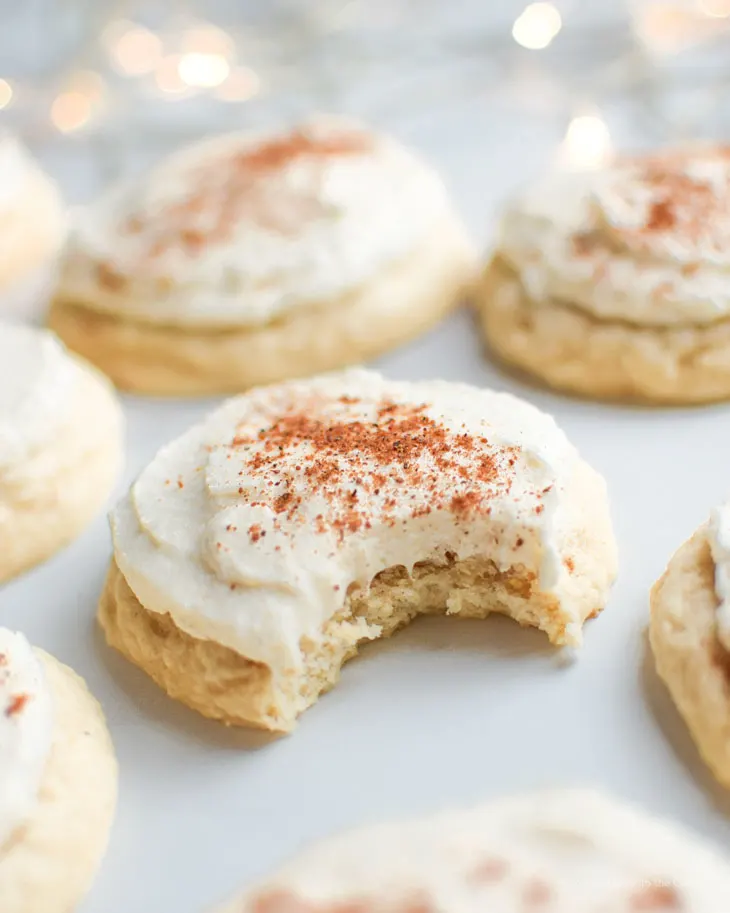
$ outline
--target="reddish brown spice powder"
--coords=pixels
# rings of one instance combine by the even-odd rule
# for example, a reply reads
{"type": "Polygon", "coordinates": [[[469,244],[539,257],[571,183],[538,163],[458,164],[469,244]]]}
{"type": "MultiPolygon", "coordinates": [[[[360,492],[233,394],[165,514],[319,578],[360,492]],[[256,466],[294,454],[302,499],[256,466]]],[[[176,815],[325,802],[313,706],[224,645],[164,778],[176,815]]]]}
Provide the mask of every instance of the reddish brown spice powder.
{"type": "MultiPolygon", "coordinates": [[[[426,405],[405,405],[387,400],[376,406],[376,421],[344,417],[339,413],[317,415],[317,403],[289,409],[262,428],[239,428],[229,447],[244,456],[243,475],[262,480],[266,487],[285,489],[270,502],[274,511],[292,521],[299,519],[304,487],[324,496],[329,508],[326,514],[319,514],[314,521],[315,533],[333,529],[342,537],[372,527],[372,497],[380,498],[377,521],[393,526],[395,508],[406,500],[414,501],[413,492],[427,492],[427,503],[414,503],[409,512],[410,517],[425,516],[434,509],[448,509],[462,517],[491,513],[490,501],[499,493],[509,493],[513,481],[518,451],[517,447],[493,447],[486,438],[452,433],[425,413],[426,405]]],[[[360,402],[354,397],[346,397],[347,406],[360,402]]]]}
{"type": "Polygon", "coordinates": [[[12,697],[5,710],[6,717],[12,717],[22,712],[23,709],[30,699],[29,695],[21,693],[12,697]]]}

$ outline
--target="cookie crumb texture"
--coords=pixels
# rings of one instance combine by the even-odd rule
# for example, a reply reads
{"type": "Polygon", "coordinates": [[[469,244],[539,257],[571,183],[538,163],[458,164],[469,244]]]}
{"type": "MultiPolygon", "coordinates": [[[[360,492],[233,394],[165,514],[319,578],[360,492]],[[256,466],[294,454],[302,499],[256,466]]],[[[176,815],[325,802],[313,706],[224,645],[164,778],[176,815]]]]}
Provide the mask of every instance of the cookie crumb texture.
{"type": "Polygon", "coordinates": [[[516,272],[497,257],[487,268],[476,296],[478,314],[490,351],[507,364],[537,377],[558,390],[610,401],[642,402],[673,405],[721,401],[730,397],[730,320],[721,320],[707,325],[665,326],[640,326],[617,320],[599,319],[568,303],[556,300],[534,301],[528,296],[516,272]]]}
{"type": "Polygon", "coordinates": [[[367,828],[330,839],[303,851],[264,883],[215,913],[371,913],[388,910],[397,913],[429,913],[458,910],[468,913],[670,913],[720,913],[730,907],[730,867],[721,855],[691,834],[589,790],[565,790],[499,799],[471,810],[444,813],[428,818],[367,828]]]}

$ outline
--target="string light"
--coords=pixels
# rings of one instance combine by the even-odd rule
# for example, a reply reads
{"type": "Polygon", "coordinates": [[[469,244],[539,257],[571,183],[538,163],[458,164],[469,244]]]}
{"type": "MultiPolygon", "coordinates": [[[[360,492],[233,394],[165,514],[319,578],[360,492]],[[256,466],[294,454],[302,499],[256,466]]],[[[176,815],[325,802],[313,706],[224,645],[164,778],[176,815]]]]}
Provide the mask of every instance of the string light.
{"type": "Polygon", "coordinates": [[[234,44],[230,36],[223,30],[210,24],[202,24],[184,32],[181,41],[181,50],[183,54],[189,54],[196,53],[222,56],[228,60],[234,56],[234,44]]]}
{"type": "Polygon", "coordinates": [[[0,110],[5,108],[11,103],[14,93],[11,85],[6,79],[0,79],[0,110]]]}
{"type": "Polygon", "coordinates": [[[89,70],[81,70],[73,74],[69,79],[67,88],[78,92],[86,96],[92,104],[99,104],[104,98],[106,91],[106,84],[103,78],[97,72],[89,70]]]}
{"type": "Polygon", "coordinates": [[[65,133],[72,132],[81,128],[89,121],[92,113],[92,101],[83,93],[76,90],[63,92],[57,96],[52,105],[50,114],[51,120],[58,130],[65,133]]]}
{"type": "Polygon", "coordinates": [[[112,60],[116,67],[123,75],[138,76],[153,71],[159,64],[163,54],[162,43],[159,37],[144,27],[130,23],[127,27],[120,31],[119,23],[111,32],[112,36],[116,31],[118,37],[111,39],[110,53],[112,60]]]}
{"type": "Polygon", "coordinates": [[[178,73],[181,80],[184,84],[191,87],[210,88],[218,86],[224,82],[229,75],[230,67],[225,57],[219,54],[192,52],[181,56],[178,63],[178,73]]]}
{"type": "Polygon", "coordinates": [[[534,2],[527,6],[513,24],[512,35],[516,42],[527,49],[538,50],[548,47],[560,31],[562,27],[562,18],[557,8],[551,2],[534,2]]]}
{"type": "Polygon", "coordinates": [[[574,117],[571,121],[559,150],[559,164],[566,169],[581,170],[591,170],[603,167],[610,161],[613,149],[609,130],[603,119],[597,114],[583,114],[574,117]]]}
{"type": "Polygon", "coordinates": [[[216,89],[215,96],[223,101],[235,102],[246,101],[259,93],[261,84],[258,75],[249,68],[240,66],[233,69],[224,83],[216,89]]]}
{"type": "Polygon", "coordinates": [[[181,59],[179,55],[170,55],[161,61],[155,72],[155,80],[158,87],[161,91],[167,95],[174,96],[179,96],[187,91],[187,87],[185,83],[181,78],[179,70],[181,59]]]}

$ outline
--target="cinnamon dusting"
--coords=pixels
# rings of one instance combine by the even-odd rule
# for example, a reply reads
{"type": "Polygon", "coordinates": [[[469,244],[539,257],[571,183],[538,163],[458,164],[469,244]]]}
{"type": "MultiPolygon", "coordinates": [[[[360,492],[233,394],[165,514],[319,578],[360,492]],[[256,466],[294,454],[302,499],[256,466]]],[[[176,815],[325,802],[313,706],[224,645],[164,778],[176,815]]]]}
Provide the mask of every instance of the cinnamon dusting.
{"type": "MultiPolygon", "coordinates": [[[[181,198],[168,203],[150,215],[137,213],[126,220],[121,231],[130,236],[141,236],[146,246],[146,259],[153,261],[173,250],[182,252],[186,257],[197,258],[209,247],[227,241],[245,218],[269,231],[291,235],[299,231],[303,223],[323,215],[325,204],[319,199],[318,188],[324,178],[324,170],[327,160],[338,157],[362,155],[372,148],[373,140],[367,133],[350,128],[318,134],[300,128],[287,134],[234,152],[228,151],[210,159],[183,178],[189,182],[189,191],[181,198]],[[284,169],[299,160],[308,160],[312,167],[310,187],[282,186],[269,180],[284,169]]],[[[107,284],[116,282],[112,272],[105,274],[107,284]]]]}
{"type": "Polygon", "coordinates": [[[9,718],[21,713],[24,708],[30,699],[29,694],[21,693],[11,697],[10,701],[6,707],[5,712],[5,716],[9,718]]]}
{"type": "MultiPolygon", "coordinates": [[[[349,416],[326,401],[290,406],[263,427],[240,425],[229,447],[243,459],[242,473],[250,479],[258,478],[264,490],[273,492],[269,507],[288,522],[306,522],[302,506],[306,492],[315,491],[326,501],[327,510],[318,514],[310,524],[317,535],[333,530],[339,539],[371,528],[374,522],[394,526],[399,506],[399,519],[425,517],[434,510],[448,510],[463,519],[478,515],[489,516],[493,499],[511,492],[519,448],[496,446],[483,437],[453,432],[426,414],[426,405],[405,405],[387,399],[375,405],[375,420],[365,420],[364,409],[354,408],[349,416]]],[[[349,406],[369,406],[353,396],[338,401],[349,406]]]]}

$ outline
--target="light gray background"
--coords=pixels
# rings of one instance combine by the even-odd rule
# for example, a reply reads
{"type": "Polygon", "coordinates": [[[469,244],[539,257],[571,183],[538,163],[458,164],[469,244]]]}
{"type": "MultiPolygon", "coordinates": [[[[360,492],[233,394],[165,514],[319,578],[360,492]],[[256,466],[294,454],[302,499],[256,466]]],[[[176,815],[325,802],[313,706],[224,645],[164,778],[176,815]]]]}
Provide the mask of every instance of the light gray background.
{"type": "MultiPolygon", "coordinates": [[[[621,556],[620,578],[606,612],[587,626],[585,646],[576,665],[562,669],[543,636],[500,619],[474,623],[449,619],[419,622],[390,641],[365,647],[361,658],[349,664],[338,687],[307,712],[292,737],[277,739],[223,729],[167,699],[145,676],[106,648],[94,622],[94,609],[111,550],[106,522],[102,516],[69,549],[0,592],[1,623],[17,628],[82,674],[104,706],[119,756],[121,777],[119,809],[106,862],[82,913],[199,913],[315,837],[367,821],[471,802],[513,790],[548,784],[595,784],[695,827],[726,845],[730,842],[729,799],[708,776],[644,653],[649,589],[672,552],[729,490],[730,408],[723,406],[688,410],[644,410],[579,402],[533,388],[506,376],[483,358],[473,321],[461,312],[431,334],[380,362],[389,376],[407,378],[443,377],[514,391],[556,415],[571,439],[608,480],[621,556]]],[[[452,105],[435,119],[426,112],[395,128],[441,167],[480,243],[489,244],[499,199],[552,157],[562,128],[537,112],[518,113],[509,96],[452,105]]],[[[127,464],[118,494],[162,445],[203,414],[212,403],[126,398],[124,402],[128,421],[127,464]]]]}

